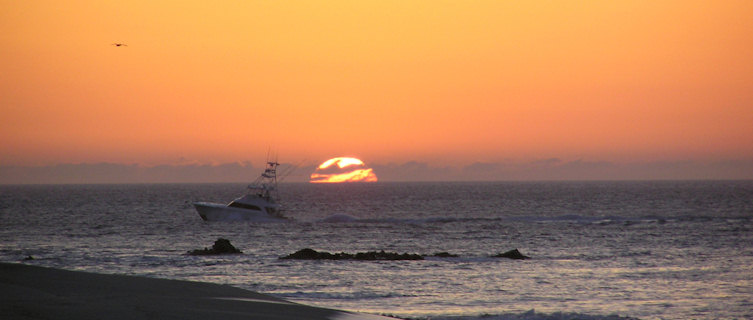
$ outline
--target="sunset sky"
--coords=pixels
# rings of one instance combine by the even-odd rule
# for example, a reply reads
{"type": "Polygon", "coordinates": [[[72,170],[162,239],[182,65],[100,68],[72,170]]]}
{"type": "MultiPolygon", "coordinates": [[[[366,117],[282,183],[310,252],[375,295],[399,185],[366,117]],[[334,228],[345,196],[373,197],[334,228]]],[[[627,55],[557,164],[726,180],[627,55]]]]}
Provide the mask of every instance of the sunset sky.
{"type": "Polygon", "coordinates": [[[532,162],[547,159],[602,161],[617,163],[751,161],[753,152],[753,1],[218,1],[0,1],[0,166],[46,166],[81,163],[108,163],[150,166],[180,163],[219,163],[250,161],[259,168],[271,147],[284,162],[314,165],[336,156],[356,156],[370,165],[415,162],[438,166],[461,166],[473,163],[532,162]]]}

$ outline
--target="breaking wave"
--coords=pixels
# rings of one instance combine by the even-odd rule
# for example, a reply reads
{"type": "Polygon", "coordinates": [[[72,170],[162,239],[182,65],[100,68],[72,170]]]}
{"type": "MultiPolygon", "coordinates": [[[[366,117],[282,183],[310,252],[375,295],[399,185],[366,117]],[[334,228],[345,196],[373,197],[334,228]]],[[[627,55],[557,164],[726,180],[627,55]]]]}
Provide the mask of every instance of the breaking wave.
{"type": "Polygon", "coordinates": [[[615,315],[593,315],[578,313],[564,313],[560,312],[550,313],[545,313],[535,312],[535,310],[531,310],[523,313],[512,313],[492,315],[485,314],[478,316],[449,316],[431,317],[432,320],[504,320],[569,320],[573,319],[586,320],[636,320],[639,318],[626,317],[615,315]]]}
{"type": "Polygon", "coordinates": [[[403,224],[435,224],[465,222],[511,222],[534,223],[557,223],[580,224],[608,225],[611,224],[632,224],[651,223],[662,224],[676,222],[706,222],[711,221],[744,222],[750,221],[752,218],[747,216],[727,217],[705,216],[681,217],[641,216],[637,217],[615,216],[591,216],[571,214],[552,216],[517,216],[495,217],[486,218],[480,217],[442,217],[410,218],[406,219],[394,218],[362,218],[347,214],[334,214],[325,218],[315,221],[321,223],[380,223],[403,224]]]}

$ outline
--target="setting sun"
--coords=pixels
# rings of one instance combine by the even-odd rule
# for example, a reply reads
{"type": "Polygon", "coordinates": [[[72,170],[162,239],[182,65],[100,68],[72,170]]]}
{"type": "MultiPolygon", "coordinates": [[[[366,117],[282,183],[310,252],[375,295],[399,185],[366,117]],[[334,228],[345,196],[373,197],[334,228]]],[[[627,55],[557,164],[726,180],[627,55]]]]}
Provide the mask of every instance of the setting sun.
{"type": "Polygon", "coordinates": [[[353,182],[377,182],[377,175],[359,159],[350,157],[337,157],[328,160],[318,166],[315,172],[310,175],[310,183],[330,183],[353,182]]]}

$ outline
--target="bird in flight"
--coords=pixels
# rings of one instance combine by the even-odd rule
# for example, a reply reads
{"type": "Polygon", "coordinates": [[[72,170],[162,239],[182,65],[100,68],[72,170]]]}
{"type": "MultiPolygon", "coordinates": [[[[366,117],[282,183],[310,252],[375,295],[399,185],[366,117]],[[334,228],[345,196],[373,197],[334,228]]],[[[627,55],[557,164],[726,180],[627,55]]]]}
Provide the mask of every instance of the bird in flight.
{"type": "Polygon", "coordinates": [[[127,46],[126,44],[122,43],[112,43],[112,45],[119,47],[123,46],[127,46]]]}

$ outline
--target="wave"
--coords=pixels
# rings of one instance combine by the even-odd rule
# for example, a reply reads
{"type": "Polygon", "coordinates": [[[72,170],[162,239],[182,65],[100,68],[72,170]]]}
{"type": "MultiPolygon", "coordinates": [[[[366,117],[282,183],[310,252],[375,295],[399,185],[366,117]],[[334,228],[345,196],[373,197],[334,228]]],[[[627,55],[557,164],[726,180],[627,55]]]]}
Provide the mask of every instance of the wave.
{"type": "Polygon", "coordinates": [[[452,217],[437,217],[415,218],[360,218],[352,215],[344,214],[334,214],[325,218],[314,221],[320,223],[372,223],[379,224],[377,223],[396,224],[431,224],[435,223],[439,224],[444,223],[448,223],[472,221],[498,221],[502,219],[498,218],[474,218],[452,217]]]}
{"type": "Polygon", "coordinates": [[[571,214],[552,216],[533,216],[529,215],[523,216],[481,217],[442,217],[436,216],[421,218],[361,218],[347,214],[334,214],[325,218],[315,221],[315,223],[371,223],[402,224],[436,224],[466,222],[484,222],[495,223],[511,222],[534,223],[558,223],[577,224],[600,225],[623,224],[663,224],[677,222],[698,222],[721,221],[732,223],[747,222],[751,221],[753,217],[747,216],[729,216],[725,217],[713,216],[687,216],[673,217],[651,216],[589,216],[585,215],[571,214]]]}
{"type": "Polygon", "coordinates": [[[319,220],[319,222],[328,223],[339,223],[356,222],[361,220],[360,218],[353,216],[345,214],[334,214],[330,216],[323,219],[319,220]]]}
{"type": "Polygon", "coordinates": [[[380,293],[378,292],[324,292],[320,291],[310,292],[295,291],[297,292],[280,293],[278,292],[274,294],[280,298],[298,301],[321,300],[366,300],[375,299],[396,298],[415,297],[415,295],[408,295],[389,292],[380,293]]]}
{"type": "Polygon", "coordinates": [[[565,223],[588,224],[599,224],[601,225],[617,223],[666,223],[668,219],[659,217],[634,217],[612,216],[588,216],[569,214],[570,215],[548,216],[522,216],[505,218],[508,221],[528,222],[545,223],[565,223]]]}
{"type": "Polygon", "coordinates": [[[532,310],[520,313],[509,313],[492,315],[486,314],[475,316],[436,316],[429,318],[432,320],[503,320],[568,320],[572,319],[587,320],[638,320],[638,318],[629,317],[625,317],[617,315],[594,315],[579,313],[567,313],[563,312],[545,313],[536,312],[532,308],[532,310]]]}

